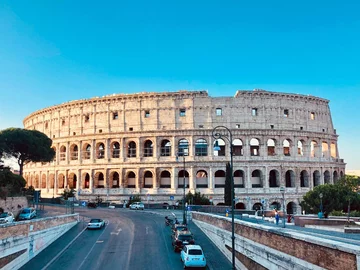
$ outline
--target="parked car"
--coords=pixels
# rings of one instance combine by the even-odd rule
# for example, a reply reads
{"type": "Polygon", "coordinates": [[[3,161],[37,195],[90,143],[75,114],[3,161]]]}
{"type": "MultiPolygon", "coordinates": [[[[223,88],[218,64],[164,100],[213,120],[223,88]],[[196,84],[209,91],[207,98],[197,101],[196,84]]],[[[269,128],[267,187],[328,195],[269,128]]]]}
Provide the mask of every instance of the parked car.
{"type": "Polygon", "coordinates": [[[141,202],[135,202],[131,204],[129,208],[135,210],[144,210],[144,204],[141,202]]]}
{"type": "Polygon", "coordinates": [[[37,216],[36,211],[36,209],[31,207],[30,208],[26,208],[22,209],[19,215],[19,220],[29,220],[36,217],[37,216]]]}
{"type": "Polygon", "coordinates": [[[188,267],[199,267],[206,268],[206,260],[201,247],[198,245],[186,245],[181,252],[181,260],[183,261],[184,265],[184,269],[188,267]]]}
{"type": "Polygon", "coordinates": [[[174,234],[178,231],[187,231],[189,232],[187,225],[181,224],[174,224],[172,228],[172,234],[174,234]]]}
{"type": "Polygon", "coordinates": [[[104,227],[105,225],[105,224],[104,220],[100,219],[91,219],[87,226],[87,229],[100,229],[104,227]]]}
{"type": "Polygon", "coordinates": [[[97,208],[97,204],[94,202],[88,202],[87,205],[88,208],[97,208]]]}
{"type": "Polygon", "coordinates": [[[195,242],[191,233],[192,232],[186,231],[178,231],[173,235],[172,236],[172,244],[174,248],[174,251],[177,252],[183,249],[184,246],[190,244],[195,244],[195,242]]]}
{"type": "Polygon", "coordinates": [[[9,212],[4,212],[0,214],[0,224],[9,223],[15,222],[14,221],[14,217],[13,213],[9,212]]]}

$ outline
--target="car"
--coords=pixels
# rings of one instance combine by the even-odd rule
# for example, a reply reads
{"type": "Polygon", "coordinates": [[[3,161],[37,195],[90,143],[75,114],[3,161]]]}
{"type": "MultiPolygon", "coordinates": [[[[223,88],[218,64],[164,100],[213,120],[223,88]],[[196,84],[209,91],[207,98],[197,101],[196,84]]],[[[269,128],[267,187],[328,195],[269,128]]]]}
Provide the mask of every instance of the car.
{"type": "Polygon", "coordinates": [[[88,202],[87,205],[88,208],[97,208],[97,203],[93,202],[88,202]]]}
{"type": "Polygon", "coordinates": [[[205,269],[206,267],[206,259],[203,252],[202,248],[198,245],[186,245],[181,252],[180,257],[181,255],[181,259],[184,264],[184,269],[188,267],[200,267],[205,269]]]}
{"type": "Polygon", "coordinates": [[[137,210],[144,210],[144,204],[141,202],[136,202],[132,203],[129,207],[130,209],[137,210]]]}
{"type": "Polygon", "coordinates": [[[9,223],[15,222],[14,221],[14,217],[13,213],[9,212],[4,212],[0,214],[0,224],[9,223]]]}
{"type": "Polygon", "coordinates": [[[100,229],[104,227],[105,225],[105,221],[101,219],[91,219],[88,224],[87,227],[87,229],[100,229]]]}
{"type": "Polygon", "coordinates": [[[177,252],[183,249],[184,246],[190,244],[195,244],[195,242],[192,234],[188,231],[178,231],[173,235],[172,236],[172,244],[175,252],[177,252]]]}
{"type": "Polygon", "coordinates": [[[30,208],[26,208],[22,209],[19,215],[19,220],[29,220],[36,217],[37,216],[36,211],[36,209],[31,207],[30,208]]]}
{"type": "Polygon", "coordinates": [[[189,231],[187,225],[181,224],[174,224],[172,228],[172,234],[174,234],[178,231],[189,231]]]}

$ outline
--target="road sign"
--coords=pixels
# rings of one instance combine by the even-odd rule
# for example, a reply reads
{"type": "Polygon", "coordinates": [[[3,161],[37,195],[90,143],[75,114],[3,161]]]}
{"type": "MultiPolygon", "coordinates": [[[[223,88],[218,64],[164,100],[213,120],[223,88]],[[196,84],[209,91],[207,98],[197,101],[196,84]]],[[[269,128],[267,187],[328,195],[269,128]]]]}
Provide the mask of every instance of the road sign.
{"type": "Polygon", "coordinates": [[[84,201],[82,201],[81,204],[82,206],[86,206],[86,202],[84,201]]]}
{"type": "Polygon", "coordinates": [[[170,196],[170,200],[174,201],[172,200],[174,200],[174,196],[170,196]]]}

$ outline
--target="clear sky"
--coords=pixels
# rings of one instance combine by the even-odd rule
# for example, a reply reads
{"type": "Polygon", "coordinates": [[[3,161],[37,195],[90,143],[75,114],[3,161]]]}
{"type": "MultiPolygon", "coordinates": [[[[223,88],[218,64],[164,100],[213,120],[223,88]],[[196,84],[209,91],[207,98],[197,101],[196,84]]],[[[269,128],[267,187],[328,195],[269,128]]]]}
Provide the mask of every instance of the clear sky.
{"type": "Polygon", "coordinates": [[[347,168],[360,170],[360,53],[360,1],[313,1],[219,1],[185,0],[93,1],[87,0],[39,1],[1,0],[0,8],[0,129],[11,127],[22,127],[22,120],[30,113],[40,109],[67,101],[116,93],[129,93],[145,91],[206,90],[213,96],[233,96],[236,90],[259,88],[272,91],[308,94],[329,99],[334,125],[339,135],[339,154],[348,163],[347,168]]]}

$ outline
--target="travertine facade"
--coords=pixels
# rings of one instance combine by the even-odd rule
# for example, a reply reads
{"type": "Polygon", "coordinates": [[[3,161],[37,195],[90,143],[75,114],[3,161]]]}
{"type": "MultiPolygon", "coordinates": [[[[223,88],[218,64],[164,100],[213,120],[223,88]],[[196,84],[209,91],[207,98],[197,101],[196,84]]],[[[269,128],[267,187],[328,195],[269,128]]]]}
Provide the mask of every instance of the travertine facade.
{"type": "Polygon", "coordinates": [[[288,211],[299,210],[298,203],[303,195],[317,184],[332,183],[345,173],[345,164],[338,154],[336,131],[333,126],[328,100],[311,96],[254,90],[250,91],[237,91],[234,97],[210,97],[206,91],[186,91],[159,93],[119,94],[84,100],[78,100],[51,107],[35,112],[24,119],[24,128],[40,130],[52,138],[57,160],[48,164],[28,164],[24,169],[24,175],[29,184],[42,191],[42,197],[61,193],[65,187],[76,188],[80,199],[91,199],[98,195],[106,199],[120,201],[128,199],[130,195],[139,194],[154,201],[169,201],[171,195],[178,199],[183,194],[184,168],[183,154],[185,154],[185,173],[186,191],[198,191],[206,195],[216,203],[223,202],[226,163],[230,160],[229,138],[232,134],[235,190],[239,207],[249,209],[263,205],[266,209],[281,201],[280,186],[286,186],[286,199],[288,211]],[[219,140],[220,150],[214,151],[213,129],[218,126],[226,126],[231,132],[219,128],[215,130],[226,136],[219,140]]]}

